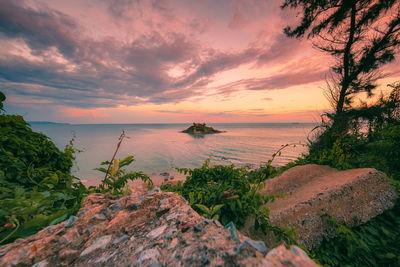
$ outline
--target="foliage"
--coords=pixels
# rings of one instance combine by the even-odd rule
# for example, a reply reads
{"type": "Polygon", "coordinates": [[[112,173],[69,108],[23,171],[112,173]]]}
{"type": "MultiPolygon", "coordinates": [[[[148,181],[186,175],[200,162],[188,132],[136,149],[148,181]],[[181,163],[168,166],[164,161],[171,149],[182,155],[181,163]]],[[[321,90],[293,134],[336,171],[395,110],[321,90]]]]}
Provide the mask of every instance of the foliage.
{"type": "Polygon", "coordinates": [[[269,221],[269,211],[264,206],[266,203],[271,202],[278,196],[272,195],[264,195],[259,192],[265,185],[265,174],[258,177],[249,179],[247,168],[237,168],[233,165],[226,166],[220,165],[210,165],[210,161],[208,158],[200,168],[190,169],[183,168],[177,170],[187,175],[186,182],[175,185],[167,184],[160,187],[165,191],[172,191],[178,193],[188,200],[193,209],[209,218],[213,218],[217,219],[224,225],[232,221],[236,225],[239,227],[243,226],[247,218],[251,215],[255,220],[255,228],[261,230],[265,233],[273,231],[278,240],[290,244],[295,242],[295,235],[294,230],[272,226],[269,221]]]}
{"type": "Polygon", "coordinates": [[[106,176],[102,183],[96,187],[91,186],[89,189],[91,192],[104,193],[110,193],[114,195],[126,194],[128,188],[127,184],[129,180],[134,181],[132,180],[140,179],[147,184],[148,188],[153,188],[153,183],[149,176],[142,172],[127,172],[122,168],[131,164],[134,160],[134,156],[129,156],[121,160],[114,159],[113,162],[106,161],[101,163],[101,165],[106,165],[111,166],[109,172],[104,168],[102,167],[94,169],[106,173],[106,176]]]}
{"type": "Polygon", "coordinates": [[[310,143],[309,150],[309,154],[305,156],[305,161],[320,164],[327,164],[339,169],[345,169],[363,167],[373,167],[386,173],[395,179],[400,179],[400,166],[395,159],[400,158],[400,119],[399,115],[400,99],[400,84],[393,84],[391,93],[387,96],[383,96],[375,103],[358,108],[349,110],[344,113],[346,118],[348,127],[345,133],[339,134],[332,130],[332,126],[331,121],[323,122],[321,126],[322,131],[315,140],[310,143]]]}
{"type": "Polygon", "coordinates": [[[220,204],[218,205],[212,206],[209,208],[204,205],[200,204],[195,204],[196,207],[200,209],[203,213],[201,215],[206,218],[211,219],[217,220],[219,219],[219,215],[218,213],[220,209],[224,206],[224,204],[220,204]]]}
{"type": "Polygon", "coordinates": [[[262,164],[255,170],[248,172],[248,179],[253,183],[257,183],[258,180],[259,182],[259,177],[263,177],[272,178],[282,173],[286,170],[294,166],[298,165],[302,165],[300,161],[301,160],[298,160],[294,162],[290,162],[284,166],[277,168],[276,168],[271,165],[273,161],[277,156],[281,156],[281,151],[290,146],[292,147],[301,146],[306,146],[306,145],[300,142],[297,143],[289,143],[281,146],[276,152],[272,154],[272,157],[266,164],[262,164]]]}
{"type": "Polygon", "coordinates": [[[1,114],[0,119],[0,243],[9,242],[19,237],[24,237],[32,234],[50,224],[58,223],[76,212],[80,207],[82,198],[88,194],[87,190],[80,180],[69,173],[73,163],[74,158],[73,139],[65,148],[62,153],[46,136],[40,133],[33,132],[21,116],[1,114]]]}
{"type": "MultiPolygon", "coordinates": [[[[86,188],[79,179],[71,175],[70,171],[73,164],[75,150],[73,146],[73,138],[62,153],[49,138],[43,134],[34,132],[21,116],[0,114],[0,244],[11,242],[16,238],[29,236],[49,225],[56,224],[66,219],[77,212],[80,208],[82,199],[89,194],[95,192],[102,193],[123,194],[127,192],[126,184],[130,180],[141,179],[150,186],[154,185],[150,178],[142,172],[127,172],[122,168],[134,162],[133,156],[129,156],[122,160],[114,159],[124,135],[122,134],[111,162],[107,161],[101,164],[109,166],[107,170],[103,168],[96,169],[106,173],[103,183],[96,187],[86,188]]],[[[0,92],[0,105],[5,100],[5,96],[0,92]]]]}
{"type": "MultiPolygon", "coordinates": [[[[377,102],[344,112],[347,128],[341,135],[332,130],[332,120],[323,122],[321,126],[322,130],[315,140],[310,143],[308,155],[304,156],[302,160],[308,163],[326,164],[339,169],[344,169],[364,167],[372,167],[384,172],[392,178],[392,182],[400,193],[400,165],[397,161],[400,157],[400,118],[399,114],[400,100],[400,83],[389,86],[393,89],[389,95],[382,95],[377,102]]],[[[312,251],[312,256],[322,263],[331,266],[379,266],[383,265],[396,266],[400,265],[399,251],[400,233],[400,201],[398,200],[394,208],[374,218],[367,223],[355,228],[351,228],[333,221],[337,228],[337,237],[323,243],[312,251]]],[[[328,118],[332,116],[328,113],[328,118]]]]}
{"type": "Polygon", "coordinates": [[[6,98],[5,96],[1,91],[0,94],[0,112],[3,111],[3,103],[1,102],[4,102],[6,98]]]}
{"type": "Polygon", "coordinates": [[[299,38],[307,34],[307,38],[314,38],[314,46],[336,58],[336,64],[331,67],[331,79],[328,83],[328,90],[327,95],[336,111],[338,119],[334,120],[334,125],[341,125],[339,129],[342,130],[342,113],[346,107],[351,107],[355,95],[360,92],[367,92],[369,96],[376,87],[376,81],[383,76],[376,72],[381,66],[395,60],[395,54],[400,47],[400,1],[392,1],[356,0],[352,1],[338,0],[317,1],[301,0],[284,0],[283,8],[293,8],[302,10],[302,17],[299,24],[295,27],[286,27],[284,31],[290,37],[295,37],[299,38]]]}
{"type": "Polygon", "coordinates": [[[102,167],[94,169],[106,174],[101,184],[96,187],[91,186],[89,189],[91,192],[104,193],[110,193],[115,195],[124,194],[128,193],[128,188],[127,184],[129,180],[132,181],[139,179],[146,183],[149,189],[153,187],[153,182],[148,175],[142,172],[131,172],[127,173],[122,167],[127,166],[134,162],[134,156],[129,156],[121,160],[115,159],[117,153],[124,138],[130,138],[125,135],[125,131],[122,132],[118,140],[116,149],[112,157],[111,161],[106,161],[101,163],[101,165],[105,165],[109,167],[106,169],[102,167]]]}
{"type": "Polygon", "coordinates": [[[271,178],[276,176],[280,174],[280,169],[278,168],[276,168],[267,163],[268,164],[261,164],[257,169],[249,171],[247,175],[248,175],[248,178],[251,183],[256,183],[259,179],[260,176],[271,178]]]}
{"type": "Polygon", "coordinates": [[[188,133],[192,133],[194,134],[199,133],[203,134],[214,133],[218,133],[221,131],[216,130],[212,127],[208,126],[204,123],[203,124],[199,123],[193,123],[193,125],[181,132],[188,133]]]}
{"type": "Polygon", "coordinates": [[[394,209],[388,210],[381,215],[374,218],[365,224],[355,228],[351,228],[347,225],[339,223],[332,218],[326,218],[336,227],[337,237],[328,241],[326,240],[317,248],[312,251],[312,257],[324,265],[333,266],[400,266],[400,203],[397,203],[394,209]]]}
{"type": "MultiPolygon", "coordinates": [[[[324,242],[317,248],[312,251],[314,257],[322,263],[331,266],[379,266],[383,265],[396,266],[400,266],[400,253],[398,245],[400,241],[400,204],[398,200],[395,207],[365,224],[353,229],[346,226],[341,226],[338,230],[338,236],[334,239],[324,242]]],[[[400,180],[400,167],[398,160],[400,157],[400,123],[384,123],[372,131],[368,134],[347,134],[341,138],[337,139],[331,149],[327,148],[320,151],[311,143],[310,154],[305,157],[307,161],[311,163],[326,164],[341,169],[345,169],[361,167],[372,167],[387,173],[393,180],[396,186],[400,180]]]]}
{"type": "MultiPolygon", "coordinates": [[[[214,166],[210,166],[210,161],[208,158],[200,168],[190,169],[178,169],[178,171],[187,175],[186,180],[179,188],[178,186],[173,190],[181,194],[184,198],[188,199],[190,205],[201,204],[210,207],[220,204],[225,206],[219,210],[220,220],[224,225],[231,221],[240,225],[244,224],[249,205],[246,201],[250,200],[245,196],[251,190],[251,185],[246,178],[246,169],[242,168],[235,168],[234,165],[226,166],[218,165],[214,166]],[[244,207],[242,204],[245,202],[244,207]]],[[[200,211],[195,205],[195,210],[200,211]]]]}

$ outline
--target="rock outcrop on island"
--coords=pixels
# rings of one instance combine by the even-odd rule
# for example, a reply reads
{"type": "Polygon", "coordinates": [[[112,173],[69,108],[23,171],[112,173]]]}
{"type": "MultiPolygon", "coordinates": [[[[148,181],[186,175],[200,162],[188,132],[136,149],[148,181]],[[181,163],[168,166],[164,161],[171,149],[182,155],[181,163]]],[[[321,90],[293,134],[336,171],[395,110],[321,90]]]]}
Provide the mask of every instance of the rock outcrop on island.
{"type": "Polygon", "coordinates": [[[212,127],[208,126],[204,123],[193,123],[193,125],[182,131],[182,133],[197,134],[208,134],[219,133],[224,132],[215,129],[212,127]]]}
{"type": "Polygon", "coordinates": [[[166,193],[156,189],[151,191],[134,190],[127,196],[118,198],[110,195],[92,194],[84,200],[83,207],[78,214],[59,224],[47,227],[38,233],[26,239],[19,239],[10,244],[0,247],[0,266],[33,266],[37,267],[52,266],[210,266],[317,266],[300,248],[293,246],[288,250],[282,245],[271,250],[261,241],[255,241],[237,232],[233,224],[229,224],[224,227],[218,221],[205,219],[196,213],[183,198],[173,193],[166,193]]]}
{"type": "MultiPolygon", "coordinates": [[[[266,206],[270,209],[270,219],[272,224],[296,229],[299,243],[309,249],[321,243],[322,239],[333,237],[335,233],[333,226],[329,222],[328,217],[333,217],[339,222],[343,222],[353,227],[364,223],[376,216],[393,207],[397,196],[396,190],[390,184],[386,175],[379,171],[370,168],[354,169],[341,171],[325,166],[310,164],[302,166],[293,167],[277,177],[266,181],[266,186],[262,193],[271,194],[284,194],[284,198],[279,198],[266,206]]],[[[273,244],[273,237],[255,231],[252,227],[253,222],[250,218],[241,232],[251,237],[263,240],[268,244],[273,244]]]]}

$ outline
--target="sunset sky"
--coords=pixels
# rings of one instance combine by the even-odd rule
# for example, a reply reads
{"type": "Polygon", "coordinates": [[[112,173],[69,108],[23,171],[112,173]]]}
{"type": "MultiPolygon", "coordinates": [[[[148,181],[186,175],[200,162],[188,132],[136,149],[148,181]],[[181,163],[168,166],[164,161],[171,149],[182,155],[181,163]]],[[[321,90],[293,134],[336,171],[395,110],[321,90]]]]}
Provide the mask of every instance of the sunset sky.
{"type": "MultiPolygon", "coordinates": [[[[26,120],[77,123],[168,123],[201,121],[210,122],[316,122],[320,113],[330,108],[322,90],[332,59],[313,48],[310,41],[285,38],[282,28],[296,23],[296,11],[280,10],[281,1],[271,0],[231,1],[219,0],[161,1],[119,0],[44,0],[38,1],[0,0],[0,90],[7,95],[6,112],[24,115],[26,120]]],[[[382,86],[400,79],[400,64],[398,60],[382,69],[390,76],[381,82],[382,86]]]]}

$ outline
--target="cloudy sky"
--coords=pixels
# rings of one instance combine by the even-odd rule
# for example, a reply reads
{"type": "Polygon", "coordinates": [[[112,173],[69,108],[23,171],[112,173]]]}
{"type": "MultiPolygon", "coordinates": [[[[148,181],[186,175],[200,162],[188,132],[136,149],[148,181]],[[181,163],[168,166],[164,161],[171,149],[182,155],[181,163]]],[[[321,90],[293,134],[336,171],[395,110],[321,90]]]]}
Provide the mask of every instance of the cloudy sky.
{"type": "MultiPolygon", "coordinates": [[[[296,12],[288,10],[280,11],[281,0],[249,0],[245,1],[211,0],[68,0],[0,0],[0,90],[7,95],[6,112],[24,115],[27,120],[79,123],[157,123],[201,121],[215,122],[310,122],[318,120],[318,114],[330,108],[322,90],[331,59],[312,48],[311,42],[287,38],[283,34],[282,27],[296,22],[296,12]]],[[[398,80],[400,76],[398,72],[383,82],[398,80]]]]}

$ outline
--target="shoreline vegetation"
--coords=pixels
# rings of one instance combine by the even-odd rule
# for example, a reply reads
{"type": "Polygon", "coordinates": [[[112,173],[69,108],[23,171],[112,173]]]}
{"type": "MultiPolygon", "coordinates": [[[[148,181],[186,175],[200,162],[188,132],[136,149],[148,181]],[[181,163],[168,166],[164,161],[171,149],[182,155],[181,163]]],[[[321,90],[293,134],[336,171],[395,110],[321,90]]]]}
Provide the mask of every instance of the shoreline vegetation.
{"type": "Polygon", "coordinates": [[[193,123],[193,125],[182,131],[180,132],[185,133],[187,133],[197,135],[207,134],[222,133],[227,131],[223,131],[217,130],[212,127],[208,126],[204,123],[193,123]]]}

